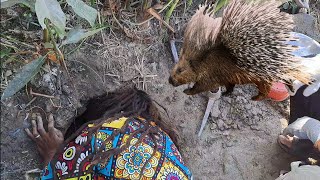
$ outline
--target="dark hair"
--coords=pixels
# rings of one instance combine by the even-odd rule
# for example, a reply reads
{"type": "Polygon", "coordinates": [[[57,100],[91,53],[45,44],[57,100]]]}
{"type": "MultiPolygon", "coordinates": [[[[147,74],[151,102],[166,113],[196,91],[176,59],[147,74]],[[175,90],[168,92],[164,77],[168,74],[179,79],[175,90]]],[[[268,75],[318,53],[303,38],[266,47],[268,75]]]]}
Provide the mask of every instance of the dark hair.
{"type": "Polygon", "coordinates": [[[297,140],[293,141],[292,148],[292,154],[297,157],[301,160],[306,164],[311,165],[319,165],[320,167],[320,152],[315,148],[313,143],[311,140],[307,139],[295,139],[297,140]]]}
{"type": "MultiPolygon", "coordinates": [[[[91,141],[92,136],[98,132],[103,124],[107,122],[110,122],[121,117],[128,117],[125,124],[118,131],[114,131],[103,143],[101,147],[104,147],[106,143],[111,141],[120,133],[124,133],[125,130],[130,122],[134,120],[143,124],[143,127],[133,132],[129,137],[125,145],[105,151],[99,150],[92,154],[86,157],[94,164],[100,163],[104,165],[106,164],[111,156],[119,154],[129,147],[130,140],[137,134],[141,133],[141,135],[136,143],[137,144],[141,143],[143,139],[147,136],[151,138],[154,144],[154,149],[157,149],[157,142],[155,136],[155,134],[160,132],[160,129],[169,135],[173,142],[177,145],[178,137],[174,129],[162,119],[157,108],[148,94],[143,91],[139,90],[134,87],[123,87],[113,92],[108,93],[92,99],[88,102],[85,112],[75,119],[74,123],[69,127],[66,133],[67,138],[61,148],[57,152],[51,163],[53,163],[51,167],[55,167],[56,159],[57,154],[63,152],[63,147],[79,135],[82,131],[89,123],[93,123],[95,126],[89,129],[87,144],[91,141]],[[145,121],[140,120],[135,117],[141,117],[145,119],[145,121]],[[151,125],[156,123],[156,126],[151,125]]],[[[76,153],[75,157],[80,156],[80,153],[76,153]]],[[[146,167],[143,167],[140,175],[141,177],[143,170],[146,167]]],[[[156,151],[155,150],[151,157],[155,155],[156,151]]],[[[91,166],[91,173],[93,170],[93,166],[91,166]]],[[[97,145],[95,141],[95,146],[97,145]]]]}

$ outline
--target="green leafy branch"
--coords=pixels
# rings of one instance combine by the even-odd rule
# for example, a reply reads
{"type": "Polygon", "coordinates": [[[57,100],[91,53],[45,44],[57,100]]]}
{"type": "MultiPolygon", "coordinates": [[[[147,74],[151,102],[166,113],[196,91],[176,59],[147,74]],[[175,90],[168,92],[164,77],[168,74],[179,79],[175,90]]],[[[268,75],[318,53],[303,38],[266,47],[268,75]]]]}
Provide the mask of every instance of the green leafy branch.
{"type": "Polygon", "coordinates": [[[67,4],[72,7],[73,11],[80,17],[86,20],[92,28],[88,29],[71,29],[66,34],[66,16],[57,0],[1,0],[1,8],[8,8],[16,4],[24,4],[36,13],[38,21],[43,30],[43,42],[45,48],[43,52],[39,54],[38,58],[23,67],[19,73],[13,78],[4,91],[1,98],[3,100],[15,94],[29,82],[40,70],[46,59],[50,58],[49,54],[55,54],[54,59],[58,60],[65,70],[66,68],[63,54],[60,50],[64,45],[76,43],[103,30],[107,26],[101,27],[95,27],[98,11],[85,3],[81,0],[66,0],[67,4]]]}

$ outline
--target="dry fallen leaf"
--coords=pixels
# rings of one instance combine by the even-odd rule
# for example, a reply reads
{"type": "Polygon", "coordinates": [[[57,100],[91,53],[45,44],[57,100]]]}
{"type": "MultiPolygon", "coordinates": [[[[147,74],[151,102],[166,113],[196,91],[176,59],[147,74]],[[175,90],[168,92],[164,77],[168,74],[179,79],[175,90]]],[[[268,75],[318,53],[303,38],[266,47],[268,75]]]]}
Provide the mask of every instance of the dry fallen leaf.
{"type": "Polygon", "coordinates": [[[150,8],[146,11],[157,19],[163,24],[170,30],[173,32],[175,32],[175,30],[166,22],[162,19],[160,15],[155,9],[151,8],[150,8]]]}
{"type": "Polygon", "coordinates": [[[51,50],[51,52],[48,48],[48,52],[49,51],[47,55],[47,59],[51,60],[52,61],[55,63],[60,64],[60,63],[57,58],[56,55],[56,53],[55,52],[51,50]]]}

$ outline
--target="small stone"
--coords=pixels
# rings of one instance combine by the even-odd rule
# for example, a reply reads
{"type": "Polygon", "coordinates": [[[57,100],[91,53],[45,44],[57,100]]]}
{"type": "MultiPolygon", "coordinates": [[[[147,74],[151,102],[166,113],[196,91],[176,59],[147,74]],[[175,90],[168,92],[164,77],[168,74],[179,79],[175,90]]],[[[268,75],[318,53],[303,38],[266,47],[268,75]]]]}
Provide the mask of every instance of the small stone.
{"type": "Polygon", "coordinates": [[[226,144],[227,147],[232,147],[233,146],[233,142],[228,140],[226,144]]]}
{"type": "Polygon", "coordinates": [[[253,115],[257,115],[259,110],[255,107],[254,106],[251,110],[251,111],[253,115]]]}
{"type": "Polygon", "coordinates": [[[5,74],[6,77],[8,77],[12,75],[13,74],[11,70],[7,70],[5,74]]]}
{"type": "Polygon", "coordinates": [[[250,128],[252,130],[259,130],[257,131],[261,130],[259,126],[257,125],[251,125],[250,128]]]}
{"type": "Polygon", "coordinates": [[[211,123],[210,125],[210,129],[213,130],[215,130],[217,127],[216,123],[211,123]]]}
{"type": "Polygon", "coordinates": [[[68,85],[63,85],[62,87],[63,91],[67,94],[71,94],[72,90],[70,89],[68,85]]]}
{"type": "MultiPolygon", "coordinates": [[[[185,100],[185,105],[187,106],[192,104],[192,101],[190,99],[186,99],[188,100],[185,100]]],[[[169,98],[168,96],[167,98],[169,98]]]]}
{"type": "Polygon", "coordinates": [[[225,130],[225,123],[220,119],[217,120],[217,125],[220,131],[221,129],[221,131],[225,130]]]}
{"type": "Polygon", "coordinates": [[[231,125],[233,123],[233,119],[229,118],[225,120],[225,122],[227,125],[231,125]]]}
{"type": "Polygon", "coordinates": [[[242,97],[241,96],[237,96],[236,99],[237,102],[241,102],[242,101],[242,97]]]}
{"type": "Polygon", "coordinates": [[[54,67],[56,68],[52,68],[52,74],[56,76],[57,76],[58,72],[58,68],[54,67]]]}
{"type": "Polygon", "coordinates": [[[136,47],[136,44],[134,43],[130,43],[129,42],[128,47],[132,48],[136,47]]]}
{"type": "Polygon", "coordinates": [[[232,127],[234,129],[238,129],[238,125],[237,124],[233,124],[232,127]]]}
{"type": "Polygon", "coordinates": [[[246,103],[245,108],[249,110],[250,109],[252,108],[251,104],[247,104],[246,103]]]}
{"type": "Polygon", "coordinates": [[[229,136],[226,136],[226,138],[229,142],[231,140],[231,136],[227,135],[229,136]]]}

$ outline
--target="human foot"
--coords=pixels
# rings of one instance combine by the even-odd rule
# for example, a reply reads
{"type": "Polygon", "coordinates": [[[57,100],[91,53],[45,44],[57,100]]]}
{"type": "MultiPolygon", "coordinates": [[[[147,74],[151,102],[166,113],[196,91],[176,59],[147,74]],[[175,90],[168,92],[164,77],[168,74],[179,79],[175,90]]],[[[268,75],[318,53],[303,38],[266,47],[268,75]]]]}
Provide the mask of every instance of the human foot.
{"type": "Polygon", "coordinates": [[[29,137],[37,144],[38,150],[43,159],[44,166],[46,166],[51,160],[55,154],[60,145],[63,143],[64,139],[62,132],[54,127],[54,119],[52,114],[50,114],[48,118],[48,132],[44,129],[43,124],[43,122],[41,116],[37,116],[37,121],[33,120],[31,121],[32,125],[32,133],[27,127],[25,130],[29,137]]]}

